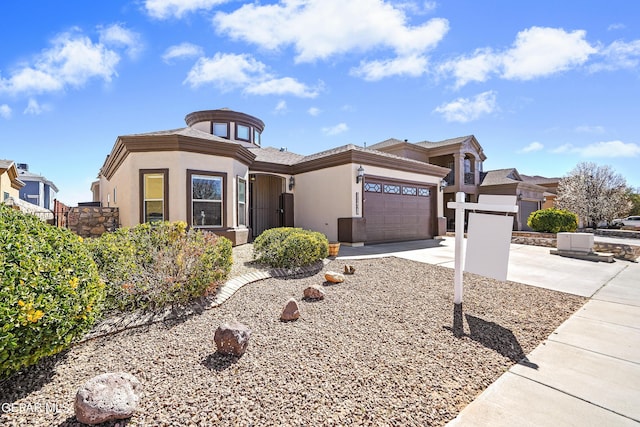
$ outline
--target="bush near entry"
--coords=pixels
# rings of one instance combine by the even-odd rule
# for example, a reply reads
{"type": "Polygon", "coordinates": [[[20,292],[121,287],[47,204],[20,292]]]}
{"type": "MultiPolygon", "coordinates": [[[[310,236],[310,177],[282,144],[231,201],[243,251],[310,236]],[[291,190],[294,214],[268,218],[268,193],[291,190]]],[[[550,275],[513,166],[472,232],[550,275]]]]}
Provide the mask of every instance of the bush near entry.
{"type": "Polygon", "coordinates": [[[0,204],[0,377],[5,377],[22,368],[35,364],[40,358],[58,353],[68,347],[74,339],[88,331],[100,313],[104,296],[104,287],[99,278],[97,268],[81,238],[67,230],[48,225],[33,216],[22,213],[0,204]]]}
{"type": "Polygon", "coordinates": [[[285,227],[280,227],[266,230],[257,237],[253,244],[254,254],[254,259],[261,263],[278,268],[290,268],[310,265],[327,257],[329,244],[327,237],[321,233],[299,228],[285,227]]]}
{"type": "Polygon", "coordinates": [[[106,285],[106,310],[128,311],[138,309],[153,309],[175,304],[185,303],[193,299],[216,292],[217,288],[228,276],[232,263],[232,245],[229,239],[195,229],[188,230],[185,222],[160,222],[141,224],[131,228],[123,228],[111,233],[105,233],[100,238],[87,240],[100,274],[106,285]]]}
{"type": "Polygon", "coordinates": [[[558,233],[559,232],[573,232],[577,231],[578,221],[577,215],[566,210],[551,208],[540,210],[531,213],[527,221],[528,226],[535,231],[540,232],[558,233]]]}

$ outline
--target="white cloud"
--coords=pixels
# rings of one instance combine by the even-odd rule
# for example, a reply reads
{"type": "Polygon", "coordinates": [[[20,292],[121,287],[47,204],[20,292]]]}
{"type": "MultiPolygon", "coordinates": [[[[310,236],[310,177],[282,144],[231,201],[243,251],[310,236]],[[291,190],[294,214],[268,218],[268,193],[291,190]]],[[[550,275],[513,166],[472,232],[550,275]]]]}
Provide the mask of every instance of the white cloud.
{"type": "Polygon", "coordinates": [[[60,91],[68,87],[80,87],[86,84],[90,79],[99,78],[107,82],[111,81],[112,77],[117,75],[115,68],[121,58],[115,51],[108,49],[102,44],[92,42],[89,38],[74,31],[59,35],[52,42],[53,46],[39,54],[32,63],[23,65],[11,73],[9,78],[0,78],[0,91],[12,94],[37,94],[60,91]]]}
{"type": "Polygon", "coordinates": [[[612,71],[620,69],[636,69],[640,63],[640,40],[636,40],[628,43],[620,41],[616,41],[600,50],[599,55],[603,57],[603,61],[595,63],[590,67],[590,71],[594,72],[601,71],[612,71]]]}
{"type": "Polygon", "coordinates": [[[591,158],[602,158],[635,157],[640,156],[640,145],[635,143],[625,143],[618,140],[612,141],[605,141],[593,143],[583,147],[577,147],[571,144],[564,144],[553,150],[550,152],[557,154],[563,154],[567,153],[576,154],[582,157],[591,158]]]}
{"type": "Polygon", "coordinates": [[[422,53],[438,44],[449,29],[448,20],[439,18],[431,19],[417,26],[409,26],[406,14],[402,9],[381,0],[353,0],[346,2],[342,0],[282,0],[276,4],[261,5],[257,3],[246,4],[231,13],[217,12],[213,24],[219,32],[226,34],[237,40],[243,40],[266,49],[276,50],[292,45],[296,53],[296,62],[311,62],[350,52],[363,52],[384,49],[390,49],[399,57],[405,57],[422,53]]]}
{"type": "Polygon", "coordinates": [[[583,157],[596,158],[633,157],[640,155],[640,145],[633,143],[625,143],[616,139],[615,141],[597,142],[577,150],[583,157]]]}
{"type": "Polygon", "coordinates": [[[557,154],[562,154],[574,151],[574,146],[571,144],[567,143],[560,146],[556,148],[551,150],[552,153],[557,154]]]}
{"type": "Polygon", "coordinates": [[[24,114],[37,115],[43,114],[42,113],[50,110],[50,107],[46,105],[40,105],[35,99],[31,98],[30,100],[29,98],[28,104],[25,110],[24,109],[24,114]]]}
{"type": "Polygon", "coordinates": [[[496,93],[493,91],[487,91],[477,95],[472,98],[459,98],[447,104],[444,104],[436,108],[434,111],[443,115],[445,119],[450,122],[459,122],[463,123],[478,119],[481,115],[493,113],[497,109],[496,100],[496,93]]]}
{"type": "Polygon", "coordinates": [[[118,24],[114,24],[107,27],[99,28],[100,38],[100,43],[113,46],[124,47],[130,58],[137,58],[140,53],[143,49],[143,45],[140,39],[140,35],[137,33],[127,29],[118,24]]]}
{"type": "Polygon", "coordinates": [[[12,110],[9,105],[5,104],[0,104],[0,117],[5,118],[3,119],[8,119],[10,118],[12,114],[12,110]]]}
{"type": "Polygon", "coordinates": [[[245,86],[258,79],[262,78],[266,72],[266,66],[249,55],[245,54],[238,55],[217,53],[213,58],[209,58],[203,57],[199,59],[189,72],[185,80],[191,87],[196,88],[204,84],[211,83],[223,90],[230,90],[238,87],[245,86]]]}
{"type": "Polygon", "coordinates": [[[204,52],[201,47],[194,44],[189,43],[185,42],[178,45],[171,46],[167,48],[162,56],[163,61],[166,63],[170,63],[172,60],[202,56],[204,52]]]}
{"type": "Polygon", "coordinates": [[[319,89],[315,88],[311,88],[304,84],[290,77],[286,77],[282,78],[267,78],[262,81],[255,82],[247,86],[244,91],[249,94],[262,95],[270,95],[274,94],[279,95],[291,95],[304,98],[315,98],[319,93],[319,89]]]}
{"type": "Polygon", "coordinates": [[[587,33],[582,30],[568,32],[562,29],[545,27],[532,27],[518,33],[512,46],[508,49],[500,51],[489,48],[477,49],[471,56],[462,56],[443,63],[438,69],[441,75],[447,76],[452,74],[456,81],[455,86],[459,88],[472,81],[484,82],[493,75],[497,75],[504,79],[527,80],[543,77],[565,71],[585,64],[591,56],[597,53],[597,49],[589,44],[585,39],[587,33]]]}
{"type": "Polygon", "coordinates": [[[275,113],[278,114],[283,114],[287,112],[287,110],[288,110],[286,101],[282,100],[280,100],[277,104],[274,110],[275,113]]]}
{"type": "Polygon", "coordinates": [[[544,147],[543,143],[537,142],[532,142],[520,150],[518,151],[521,153],[529,153],[542,150],[544,147]]]}
{"type": "Polygon", "coordinates": [[[609,25],[607,29],[608,31],[625,29],[626,27],[626,25],[622,23],[616,23],[609,25]]]}
{"type": "Polygon", "coordinates": [[[494,74],[501,64],[501,58],[490,49],[477,49],[472,56],[466,57],[460,57],[454,60],[443,63],[439,68],[440,73],[446,75],[453,74],[456,80],[455,86],[458,88],[463,86],[472,81],[485,82],[493,72],[494,74]]]}
{"type": "Polygon", "coordinates": [[[562,29],[537,27],[532,27],[517,34],[513,48],[506,52],[503,59],[503,71],[502,76],[507,79],[517,79],[526,80],[546,76],[567,70],[573,67],[584,64],[592,54],[596,53],[596,49],[585,40],[586,32],[582,30],[567,32],[562,29]]]}
{"type": "Polygon", "coordinates": [[[144,6],[148,14],[152,17],[158,19],[167,19],[172,17],[181,18],[188,13],[200,10],[209,10],[218,5],[228,2],[228,0],[146,0],[144,6]]]}
{"type": "Polygon", "coordinates": [[[594,133],[601,134],[605,132],[605,131],[604,127],[600,126],[593,126],[583,125],[575,128],[576,133],[577,132],[584,133],[594,133]]]}
{"type": "Polygon", "coordinates": [[[376,81],[388,77],[396,75],[404,75],[412,77],[418,77],[426,72],[428,63],[428,59],[421,55],[408,55],[410,56],[398,57],[393,59],[378,61],[361,62],[360,66],[351,70],[350,74],[364,79],[368,81],[376,81]]]}
{"type": "Polygon", "coordinates": [[[321,112],[322,111],[318,108],[314,107],[310,107],[307,111],[308,111],[309,115],[314,116],[318,116],[321,112]]]}
{"type": "Polygon", "coordinates": [[[349,130],[348,126],[344,123],[340,123],[336,125],[331,127],[326,127],[322,128],[322,132],[326,135],[330,135],[330,136],[339,134],[345,132],[349,130]]]}
{"type": "Polygon", "coordinates": [[[240,88],[246,93],[257,95],[290,95],[311,98],[316,97],[322,87],[321,83],[317,88],[312,88],[290,77],[278,78],[269,73],[266,65],[247,54],[226,54],[218,53],[212,58],[200,58],[189,72],[184,82],[195,88],[208,84],[212,84],[222,90],[227,91],[240,88]]]}

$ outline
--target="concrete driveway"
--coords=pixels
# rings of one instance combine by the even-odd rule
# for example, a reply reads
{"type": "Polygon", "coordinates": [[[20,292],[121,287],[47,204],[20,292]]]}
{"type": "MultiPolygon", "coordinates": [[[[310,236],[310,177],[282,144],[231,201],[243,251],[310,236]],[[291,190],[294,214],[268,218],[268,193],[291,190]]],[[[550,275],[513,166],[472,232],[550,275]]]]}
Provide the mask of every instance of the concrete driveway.
{"type": "MultiPolygon", "coordinates": [[[[507,280],[582,296],[590,297],[610,280],[632,263],[617,260],[613,263],[595,262],[563,257],[550,254],[550,248],[515,244],[511,244],[507,280]]],[[[455,239],[450,236],[442,239],[380,244],[358,247],[340,246],[339,259],[380,257],[391,256],[452,268],[454,267],[454,257],[455,239]]]]}

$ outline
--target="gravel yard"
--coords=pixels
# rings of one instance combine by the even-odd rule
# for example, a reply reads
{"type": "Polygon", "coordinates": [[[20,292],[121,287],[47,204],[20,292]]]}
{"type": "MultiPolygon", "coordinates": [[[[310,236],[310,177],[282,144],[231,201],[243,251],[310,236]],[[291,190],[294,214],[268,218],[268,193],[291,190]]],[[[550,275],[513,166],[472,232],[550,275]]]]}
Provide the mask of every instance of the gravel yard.
{"type": "MultiPolygon", "coordinates": [[[[185,319],[151,325],[88,341],[21,373],[2,383],[0,426],[74,426],[73,404],[77,388],[91,377],[106,372],[125,371],[137,376],[146,389],[138,413],[129,420],[128,426],[248,425],[319,426],[364,425],[407,426],[444,425],[491,383],[553,332],[561,323],[586,302],[585,298],[509,282],[504,283],[472,275],[465,275],[465,302],[462,312],[455,312],[453,302],[453,270],[396,258],[349,261],[357,271],[343,283],[324,287],[326,299],[315,302],[302,301],[302,291],[311,284],[323,285],[325,270],[342,271],[344,262],[332,260],[319,275],[298,279],[270,279],[246,285],[223,305],[185,319]],[[213,339],[216,327],[231,318],[247,324],[253,331],[247,352],[239,359],[217,355],[213,339]],[[302,316],[297,322],[283,323],[278,318],[289,297],[298,299],[302,316]]],[[[253,269],[235,251],[234,275],[253,269]]]]}

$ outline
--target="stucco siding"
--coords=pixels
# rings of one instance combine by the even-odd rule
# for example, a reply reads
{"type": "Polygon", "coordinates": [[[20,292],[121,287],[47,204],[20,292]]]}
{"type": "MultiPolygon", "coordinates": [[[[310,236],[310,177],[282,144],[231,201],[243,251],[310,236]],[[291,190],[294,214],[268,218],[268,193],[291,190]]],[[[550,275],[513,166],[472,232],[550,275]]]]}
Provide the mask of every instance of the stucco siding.
{"type": "Polygon", "coordinates": [[[355,216],[355,195],[356,191],[361,194],[360,185],[355,183],[356,171],[359,165],[348,164],[299,174],[295,178],[296,182],[294,193],[295,226],[324,233],[330,241],[336,241],[338,236],[337,223],[338,218],[355,216]]]}
{"type": "Polygon", "coordinates": [[[181,220],[189,222],[187,216],[187,170],[202,171],[227,174],[224,192],[226,203],[223,210],[223,221],[229,227],[235,227],[237,215],[236,196],[236,180],[238,176],[244,179],[248,179],[248,167],[240,162],[226,157],[212,156],[186,152],[147,152],[143,153],[130,153],[110,180],[101,179],[100,200],[103,206],[107,206],[107,194],[110,199],[109,205],[120,209],[121,226],[132,226],[139,223],[140,215],[140,197],[139,170],[144,169],[168,169],[169,201],[169,215],[167,219],[171,221],[181,220]],[[116,187],[116,201],[113,200],[113,191],[116,187]]]}

